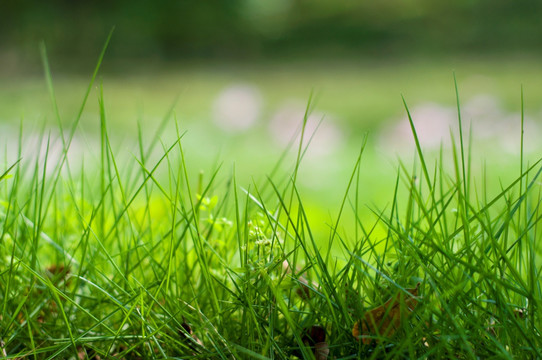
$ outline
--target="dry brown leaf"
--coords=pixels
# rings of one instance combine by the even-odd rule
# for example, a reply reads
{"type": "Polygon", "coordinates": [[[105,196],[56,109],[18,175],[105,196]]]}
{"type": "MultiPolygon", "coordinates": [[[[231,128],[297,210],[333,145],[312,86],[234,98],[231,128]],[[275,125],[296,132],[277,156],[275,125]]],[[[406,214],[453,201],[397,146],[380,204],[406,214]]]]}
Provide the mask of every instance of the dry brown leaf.
{"type": "Polygon", "coordinates": [[[307,346],[311,348],[316,360],[327,360],[329,353],[329,346],[325,340],[326,336],[326,333],[324,328],[318,325],[314,325],[304,332],[302,339],[303,343],[307,346]]]}
{"type": "Polygon", "coordinates": [[[202,341],[195,335],[191,327],[188,323],[184,322],[181,325],[184,331],[180,330],[178,332],[180,336],[190,341],[186,344],[193,350],[196,350],[196,346],[193,344],[194,342],[200,346],[203,347],[204,345],[202,341]]]}
{"type": "Polygon", "coordinates": [[[317,343],[325,341],[326,335],[325,329],[321,326],[317,325],[314,325],[309,328],[305,329],[304,333],[302,337],[302,341],[309,346],[313,346],[317,343]]]}
{"type": "Polygon", "coordinates": [[[70,276],[71,270],[69,266],[67,267],[61,264],[53,264],[45,269],[45,273],[51,280],[56,287],[61,283],[64,282],[65,285],[68,286],[70,285],[70,276]]]}
{"type": "Polygon", "coordinates": [[[329,345],[325,342],[320,342],[315,344],[314,349],[315,360],[327,360],[329,355],[330,350],[329,349],[329,345]]]}
{"type": "Polygon", "coordinates": [[[386,336],[388,337],[394,334],[396,330],[400,328],[401,321],[411,313],[418,303],[418,289],[420,284],[418,283],[414,289],[406,289],[412,296],[407,295],[402,292],[398,293],[395,297],[390,298],[386,303],[365,313],[364,319],[355,323],[351,334],[358,339],[360,338],[364,344],[369,344],[373,341],[369,336],[373,335],[386,336]]]}
{"type": "Polygon", "coordinates": [[[94,350],[87,351],[84,347],[80,346],[78,347],[77,348],[77,359],[80,360],[101,360],[101,356],[97,354],[94,350]]]}
{"type": "Polygon", "coordinates": [[[81,360],[85,360],[87,357],[87,355],[85,349],[83,347],[79,346],[78,348],[77,346],[77,359],[81,360]]]}

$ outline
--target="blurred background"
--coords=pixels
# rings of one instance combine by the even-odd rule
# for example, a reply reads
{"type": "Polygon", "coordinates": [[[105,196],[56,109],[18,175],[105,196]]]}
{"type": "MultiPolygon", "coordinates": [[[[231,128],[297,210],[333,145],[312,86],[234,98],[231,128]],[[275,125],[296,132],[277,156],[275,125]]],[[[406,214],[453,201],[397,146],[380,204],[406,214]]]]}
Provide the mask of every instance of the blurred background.
{"type": "Polygon", "coordinates": [[[167,1],[119,0],[114,2],[101,0],[91,2],[59,0],[45,2],[34,0],[4,2],[2,6],[3,20],[0,24],[3,56],[14,62],[33,62],[37,42],[45,40],[51,56],[59,57],[76,69],[80,69],[79,64],[91,65],[112,26],[116,26],[113,44],[108,52],[109,59],[134,60],[210,60],[257,61],[295,57],[327,59],[366,57],[379,57],[386,58],[409,55],[447,55],[460,53],[481,54],[491,53],[500,54],[537,50],[542,43],[542,30],[540,23],[542,4],[534,0],[462,0],[450,2],[437,2],[426,0],[363,2],[347,0],[285,0],[265,1],[251,0],[167,1]]]}
{"type": "MultiPolygon", "coordinates": [[[[362,164],[362,197],[369,203],[384,208],[395,181],[399,157],[409,164],[415,154],[402,97],[403,95],[413,115],[423,148],[431,154],[450,147],[450,134],[457,134],[457,109],[453,75],[457,78],[463,121],[473,140],[473,167],[479,170],[483,163],[496,172],[494,184],[499,187],[501,177],[512,179],[519,172],[521,89],[523,85],[525,110],[525,149],[528,161],[540,157],[542,128],[542,2],[531,0],[460,0],[456,1],[392,0],[365,2],[346,0],[256,0],[158,1],[126,0],[110,1],[3,1],[0,28],[0,122],[3,146],[8,153],[22,118],[26,135],[58,129],[43,73],[40,44],[46,44],[62,124],[70,124],[75,118],[99,54],[109,32],[115,27],[100,73],[103,84],[108,123],[121,150],[136,140],[138,123],[151,135],[172,108],[185,134],[184,142],[191,166],[208,172],[221,162],[227,175],[234,163],[245,184],[268,174],[290,143],[295,140],[308,102],[312,99],[307,131],[314,135],[301,170],[300,182],[313,211],[325,214],[338,206],[365,134],[369,140],[362,164]]],[[[84,113],[74,152],[94,147],[99,129],[98,92],[94,90],[84,113]]],[[[284,162],[291,165],[293,155],[284,162]]],[[[167,126],[174,127],[172,117],[167,126]]]]}

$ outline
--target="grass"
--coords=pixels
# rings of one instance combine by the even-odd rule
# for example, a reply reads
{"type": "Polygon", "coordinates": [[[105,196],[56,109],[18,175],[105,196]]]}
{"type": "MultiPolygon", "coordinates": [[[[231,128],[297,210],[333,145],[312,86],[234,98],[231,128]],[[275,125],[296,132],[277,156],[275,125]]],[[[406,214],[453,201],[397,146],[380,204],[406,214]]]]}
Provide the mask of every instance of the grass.
{"type": "MultiPolygon", "coordinates": [[[[450,155],[442,151],[434,165],[417,143],[417,159],[410,165],[400,161],[387,208],[370,207],[373,217],[362,216],[363,201],[359,178],[370,169],[363,166],[367,142],[363,140],[349,176],[335,181],[344,188],[337,215],[326,224],[326,237],[312,229],[318,226],[298,185],[306,149],[298,143],[293,165],[284,156],[267,178],[247,183],[239,182],[236,167],[221,166],[202,174],[187,164],[187,153],[202,150],[184,147],[187,137],[173,113],[174,133],[167,141],[139,130],[138,148],[130,155],[112,143],[102,85],[98,91],[99,152],[74,159],[67,153],[101,62],[101,57],[72,127],[64,127],[61,113],[56,110],[62,151],[58,161],[46,161],[53,157],[54,138],[43,133],[41,151],[32,158],[23,158],[23,148],[28,145],[21,129],[16,161],[7,163],[0,177],[0,307],[0,337],[2,354],[8,358],[127,358],[261,359],[326,358],[348,359],[361,358],[542,358],[541,317],[541,215],[540,159],[530,165],[521,153],[515,179],[495,192],[487,188],[492,169],[484,167],[481,179],[473,176],[471,147],[461,131],[450,155]]],[[[56,109],[56,98],[50,81],[51,98],[56,109]]],[[[413,135],[417,141],[415,122],[410,118],[413,135]]],[[[46,64],[46,79],[52,78],[46,64]]]]}
{"type": "MultiPolygon", "coordinates": [[[[542,88],[537,80],[541,76],[537,59],[510,59],[495,57],[480,59],[442,59],[438,61],[418,59],[393,59],[383,64],[365,60],[336,63],[243,64],[171,64],[158,69],[143,65],[140,72],[118,71],[108,61],[105,65],[106,83],[104,88],[105,108],[110,137],[115,151],[129,147],[134,153],[138,151],[132,140],[138,136],[137,123],[142,123],[142,133],[153,134],[160,123],[173,109],[183,131],[189,131],[183,142],[187,149],[204,148],[206,151],[188,151],[185,160],[192,171],[211,171],[222,161],[234,161],[237,165],[236,177],[241,184],[250,183],[253,177],[259,182],[273,169],[282,148],[269,133],[269,124],[280,110],[292,103],[301,113],[312,88],[316,89],[315,118],[325,115],[324,124],[337,125],[342,135],[339,145],[334,145],[328,156],[311,157],[316,147],[311,147],[300,169],[297,185],[312,215],[320,212],[320,222],[313,225],[319,236],[326,236],[327,227],[317,225],[329,221],[329,211],[339,207],[343,189],[334,179],[347,178],[364,133],[370,132],[364,158],[364,167],[371,170],[360,173],[360,194],[366,202],[383,209],[391,201],[390,190],[394,185],[397,162],[395,154],[400,153],[403,160],[414,155],[410,148],[407,156],[401,146],[390,141],[381,147],[380,136],[387,131],[382,126],[406,116],[399,95],[404,93],[417,121],[419,105],[434,102],[453,110],[455,96],[450,74],[452,69],[456,69],[466,111],[465,122],[471,121],[467,107],[474,96],[490,93],[503,106],[503,117],[515,116],[519,135],[519,83],[524,83],[527,122],[538,117],[542,88]],[[254,127],[242,134],[230,134],[219,129],[213,121],[214,103],[221,92],[238,83],[251,85],[260,92],[263,99],[260,116],[254,127]]],[[[41,72],[33,75],[23,74],[0,76],[0,116],[3,130],[16,140],[19,123],[23,118],[25,136],[38,135],[44,128],[58,134],[58,123],[41,72]]],[[[67,74],[52,60],[55,77],[55,90],[62,126],[70,129],[88,86],[87,75],[67,74]]],[[[487,183],[490,191],[499,191],[499,177],[505,182],[513,181],[517,167],[516,154],[495,153],[493,142],[482,145],[473,141],[476,156],[472,159],[476,177],[482,165],[477,163],[482,159],[493,172],[487,183]]],[[[94,140],[100,136],[99,105],[94,87],[78,125],[72,150],[78,150],[81,141],[87,155],[99,152],[99,144],[94,140]]],[[[168,143],[175,141],[175,128],[170,122],[161,139],[168,143]]],[[[371,212],[360,206],[361,215],[371,217],[371,212]]],[[[484,118],[490,118],[495,111],[484,111],[484,118]]],[[[15,149],[17,145],[14,140],[10,146],[15,149]]],[[[296,161],[291,153],[288,161],[296,161]]],[[[528,138],[527,144],[537,143],[528,138]]],[[[436,156],[426,151],[425,156],[436,156]]]]}
{"type": "MultiPolygon", "coordinates": [[[[393,185],[396,163],[393,153],[400,152],[404,158],[404,151],[389,143],[386,150],[374,151],[382,126],[405,117],[400,95],[404,93],[417,119],[417,106],[430,102],[453,108],[455,95],[450,75],[452,69],[456,70],[466,111],[465,122],[470,120],[467,108],[471,100],[481,94],[489,94],[503,107],[503,116],[516,114],[519,128],[519,83],[524,84],[527,118],[538,118],[542,88],[539,79],[542,74],[538,58],[511,58],[493,56],[484,58],[450,58],[432,59],[398,58],[374,61],[369,59],[344,60],[340,62],[325,62],[321,60],[259,64],[190,63],[160,64],[159,68],[148,63],[134,69],[124,61],[121,66],[107,61],[100,71],[107,79],[104,89],[109,130],[115,150],[137,136],[137,122],[141,122],[144,134],[154,132],[164,115],[173,107],[183,130],[190,132],[183,142],[187,148],[204,147],[207,151],[187,153],[186,163],[196,171],[214,169],[219,154],[221,159],[233,160],[238,164],[237,177],[241,183],[249,182],[253,176],[264,177],[274,166],[280,146],[269,136],[268,125],[279,111],[291,105],[302,110],[311,90],[315,88],[318,100],[315,113],[325,114],[324,124],[337,125],[344,135],[340,149],[334,150],[333,155],[323,161],[304,160],[298,184],[301,190],[315,195],[305,197],[306,204],[320,207],[323,220],[327,220],[328,209],[337,207],[343,189],[335,185],[334,179],[347,177],[364,132],[371,132],[363,163],[374,170],[360,174],[361,187],[372,191],[362,193],[367,202],[384,206],[383,199],[389,200],[388,192],[393,185]],[[260,116],[254,127],[241,134],[227,134],[213,123],[214,104],[221,93],[235,84],[249,84],[261,94],[260,116]],[[315,167],[325,163],[327,171],[315,167]]],[[[42,128],[57,130],[57,119],[54,113],[40,67],[34,70],[0,71],[0,115],[3,131],[16,134],[20,119],[24,118],[25,134],[39,133],[42,128]]],[[[65,73],[63,66],[52,58],[51,63],[55,77],[55,92],[63,127],[70,128],[88,86],[87,69],[83,74],[65,73]]],[[[100,136],[99,107],[94,88],[79,124],[78,133],[90,139],[100,136]]],[[[488,150],[477,149],[474,164],[481,158],[502,171],[498,175],[509,181],[507,174],[517,168],[515,158],[494,157],[491,143],[488,150]]],[[[174,141],[175,129],[168,129],[163,135],[164,142],[174,141]]],[[[498,189],[499,183],[488,183],[498,189]]]]}

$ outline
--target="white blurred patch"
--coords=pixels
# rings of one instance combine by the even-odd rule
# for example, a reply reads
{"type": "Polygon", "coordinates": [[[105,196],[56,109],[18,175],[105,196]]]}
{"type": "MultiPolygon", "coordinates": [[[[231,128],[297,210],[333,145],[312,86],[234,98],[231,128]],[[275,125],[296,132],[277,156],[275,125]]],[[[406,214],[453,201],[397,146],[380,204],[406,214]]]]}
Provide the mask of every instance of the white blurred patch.
{"type": "Polygon", "coordinates": [[[236,84],[225,88],[217,97],[214,102],[213,109],[213,119],[216,125],[227,132],[234,133],[243,132],[255,125],[261,115],[262,97],[260,92],[257,87],[246,84],[236,84]]]}
{"type": "MultiPolygon", "coordinates": [[[[474,142],[495,146],[512,154],[520,152],[520,142],[521,126],[520,113],[510,113],[503,110],[500,101],[491,95],[480,94],[467,101],[461,107],[464,140],[467,142],[472,128],[472,138],[474,142]]],[[[453,134],[455,141],[459,142],[459,126],[456,106],[441,105],[434,103],[424,103],[410,108],[410,111],[421,147],[427,150],[436,150],[442,145],[448,148],[451,144],[450,134],[453,134]]],[[[381,132],[379,141],[381,148],[395,152],[414,148],[415,142],[406,113],[401,119],[393,121],[390,126],[385,127],[381,132]]],[[[530,117],[526,115],[524,123],[524,148],[526,152],[540,150],[540,143],[539,139],[542,134],[542,130],[539,124],[530,117]]]]}
{"type": "MultiPolygon", "coordinates": [[[[317,111],[313,111],[308,117],[303,140],[303,147],[306,147],[310,142],[308,154],[317,156],[330,154],[337,150],[341,144],[344,137],[343,132],[334,124],[333,117],[328,116],[321,112],[317,111]]],[[[301,129],[306,109],[304,105],[300,103],[289,102],[279,107],[271,117],[269,125],[269,130],[274,140],[284,148],[291,142],[298,144],[301,138],[301,129]]]]}
{"type": "MultiPolygon", "coordinates": [[[[457,118],[453,109],[434,103],[424,103],[410,109],[417,135],[421,146],[425,148],[437,148],[441,143],[448,144],[449,142],[450,127],[453,125],[457,118]]],[[[380,139],[380,141],[384,147],[393,147],[397,149],[407,148],[415,145],[408,117],[405,116],[399,120],[394,121],[391,126],[383,129],[380,139]]]]}
{"type": "MultiPolygon", "coordinates": [[[[22,140],[20,159],[21,163],[36,170],[40,173],[46,169],[48,176],[58,169],[58,166],[63,166],[64,171],[68,164],[73,172],[77,172],[80,167],[82,157],[85,152],[94,153],[88,151],[99,149],[98,144],[90,145],[77,135],[73,137],[65,158],[64,147],[59,131],[55,128],[42,133],[32,132],[23,135],[22,140]],[[37,164],[37,168],[33,167],[37,164]]],[[[19,129],[9,126],[3,126],[0,130],[2,135],[0,138],[0,146],[5,150],[5,164],[2,158],[3,167],[8,167],[19,159],[18,149],[19,147],[19,129]]],[[[67,142],[68,134],[64,134],[67,142]]]]}

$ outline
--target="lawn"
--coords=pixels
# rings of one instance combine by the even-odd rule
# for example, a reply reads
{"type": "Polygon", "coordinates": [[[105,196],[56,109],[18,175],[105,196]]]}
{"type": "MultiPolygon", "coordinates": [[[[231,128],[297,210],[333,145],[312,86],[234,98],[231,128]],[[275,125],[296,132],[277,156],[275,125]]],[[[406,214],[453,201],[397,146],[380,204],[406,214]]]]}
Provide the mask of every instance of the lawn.
{"type": "MultiPolygon", "coordinates": [[[[509,182],[516,173],[520,134],[520,87],[524,86],[524,102],[527,119],[539,124],[542,73],[535,58],[493,58],[420,59],[391,59],[387,61],[292,61],[288,63],[250,64],[204,64],[186,63],[161,65],[145,64],[125,68],[120,63],[102,64],[106,115],[115,147],[134,150],[138,123],[150,137],[169,113],[164,139],[173,133],[173,110],[182,130],[187,132],[184,142],[187,149],[186,160],[192,170],[208,172],[219,164],[228,171],[235,162],[240,181],[246,186],[255,178],[259,180],[269,174],[301,121],[309,98],[313,92],[313,116],[307,132],[312,133],[320,119],[322,123],[303,163],[299,184],[312,208],[327,219],[328,212],[335,213],[345,185],[336,179],[347,179],[364,135],[368,132],[368,143],[363,162],[364,172],[359,176],[365,201],[383,208],[389,201],[388,191],[394,184],[398,157],[409,163],[414,156],[414,148],[401,98],[402,94],[411,109],[421,137],[430,139],[428,146],[422,145],[427,153],[437,153],[440,141],[449,142],[448,127],[457,128],[453,72],[457,76],[460,100],[464,108],[474,104],[463,114],[467,129],[471,121],[481,124],[474,127],[473,166],[477,175],[481,173],[482,162],[488,165],[491,179],[489,187],[499,191],[499,178],[509,182]],[[494,118],[502,120],[504,137],[491,134],[494,118]],[[231,124],[238,118],[244,118],[247,126],[231,124]],[[439,125],[423,131],[428,122],[439,125]]],[[[42,71],[36,68],[34,76],[4,74],[0,86],[0,113],[5,133],[17,133],[22,118],[26,135],[33,135],[58,128],[42,71]]],[[[73,122],[88,84],[88,74],[63,73],[61,67],[52,63],[54,87],[62,122],[66,127],[73,122]]],[[[94,154],[100,124],[97,91],[94,86],[82,117],[77,147],[94,154]]],[[[531,131],[527,125],[527,159],[535,160],[540,150],[538,138],[540,131],[531,131]]],[[[285,173],[290,171],[294,158],[290,156],[285,173]]]]}
{"type": "Polygon", "coordinates": [[[71,137],[90,78],[53,73],[54,95],[42,78],[6,77],[0,90],[4,161],[0,177],[0,259],[1,352],[11,358],[249,358],[272,359],[315,358],[525,358],[542,356],[540,304],[541,239],[540,146],[529,137],[538,132],[537,100],[542,94],[535,59],[488,61],[468,61],[361,63],[232,66],[172,65],[145,75],[106,72],[90,86],[90,98],[71,137]],[[471,127],[491,134],[468,136],[472,113],[486,121],[471,127]],[[445,128],[423,129],[427,113],[441,120],[445,128]],[[458,117],[452,68],[456,72],[460,106],[470,116],[458,117]],[[323,118],[306,153],[305,144],[323,118]],[[59,107],[59,122],[49,96],[59,107]],[[494,131],[502,125],[509,136],[494,131]],[[517,139],[508,150],[506,139],[517,139]]]}

